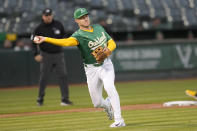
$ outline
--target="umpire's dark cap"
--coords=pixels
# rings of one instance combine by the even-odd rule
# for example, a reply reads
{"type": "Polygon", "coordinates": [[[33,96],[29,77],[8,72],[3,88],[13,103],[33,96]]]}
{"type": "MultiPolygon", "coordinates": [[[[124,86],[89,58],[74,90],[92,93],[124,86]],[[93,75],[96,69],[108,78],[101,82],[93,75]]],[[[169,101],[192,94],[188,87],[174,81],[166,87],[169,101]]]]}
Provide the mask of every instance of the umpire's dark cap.
{"type": "Polygon", "coordinates": [[[43,15],[47,16],[52,15],[52,11],[53,13],[52,9],[48,8],[45,8],[43,11],[43,15]]]}

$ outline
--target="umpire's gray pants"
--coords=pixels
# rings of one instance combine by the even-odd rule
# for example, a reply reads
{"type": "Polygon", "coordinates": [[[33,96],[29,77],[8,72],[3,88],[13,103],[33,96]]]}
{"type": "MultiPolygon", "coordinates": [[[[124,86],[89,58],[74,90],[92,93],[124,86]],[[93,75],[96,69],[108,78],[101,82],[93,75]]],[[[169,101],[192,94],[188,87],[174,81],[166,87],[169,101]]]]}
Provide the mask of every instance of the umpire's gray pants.
{"type": "Polygon", "coordinates": [[[50,72],[55,71],[58,81],[60,88],[62,99],[62,101],[68,100],[69,96],[68,84],[67,77],[66,67],[64,58],[64,54],[63,52],[59,53],[51,54],[45,52],[41,52],[43,59],[40,65],[40,75],[39,88],[39,92],[38,99],[42,101],[44,98],[46,85],[47,85],[48,76],[50,75],[50,72]]]}

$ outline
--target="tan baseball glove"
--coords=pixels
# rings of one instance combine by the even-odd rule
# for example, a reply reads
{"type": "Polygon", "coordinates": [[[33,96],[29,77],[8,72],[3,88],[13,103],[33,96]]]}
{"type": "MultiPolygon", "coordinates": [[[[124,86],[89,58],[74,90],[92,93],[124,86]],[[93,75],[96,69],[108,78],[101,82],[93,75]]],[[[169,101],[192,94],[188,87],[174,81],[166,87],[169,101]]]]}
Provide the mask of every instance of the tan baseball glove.
{"type": "Polygon", "coordinates": [[[106,47],[104,47],[104,48],[100,46],[100,47],[97,48],[91,53],[95,58],[98,63],[102,63],[110,54],[111,56],[111,51],[106,47]]]}

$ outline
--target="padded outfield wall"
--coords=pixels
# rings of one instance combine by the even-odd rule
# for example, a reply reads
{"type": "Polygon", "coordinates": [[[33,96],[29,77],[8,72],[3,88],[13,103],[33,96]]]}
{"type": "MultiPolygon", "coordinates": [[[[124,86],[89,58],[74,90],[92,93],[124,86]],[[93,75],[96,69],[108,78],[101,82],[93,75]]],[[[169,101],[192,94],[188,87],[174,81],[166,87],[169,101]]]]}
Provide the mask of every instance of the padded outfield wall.
{"type": "Polygon", "coordinates": [[[197,75],[197,43],[195,42],[171,42],[173,43],[167,42],[169,43],[145,44],[128,46],[121,46],[114,52],[112,57],[117,75],[116,75],[118,80],[134,80],[155,79],[166,79],[177,78],[196,77],[197,75]]]}
{"type": "MultiPolygon", "coordinates": [[[[116,81],[131,80],[157,79],[167,79],[185,77],[197,77],[197,42],[183,42],[181,43],[164,43],[150,44],[130,45],[118,46],[111,57],[113,61],[116,74],[116,81]]],[[[11,86],[31,85],[35,85],[38,83],[39,75],[39,64],[34,61],[32,51],[25,51],[15,52],[11,50],[0,50],[0,62],[1,60],[0,69],[0,87],[11,86]]],[[[65,48],[65,56],[68,74],[70,83],[85,83],[86,79],[84,73],[83,65],[81,60],[80,53],[77,48],[65,48]]],[[[56,84],[56,78],[53,72],[49,77],[49,84],[56,84]]]]}

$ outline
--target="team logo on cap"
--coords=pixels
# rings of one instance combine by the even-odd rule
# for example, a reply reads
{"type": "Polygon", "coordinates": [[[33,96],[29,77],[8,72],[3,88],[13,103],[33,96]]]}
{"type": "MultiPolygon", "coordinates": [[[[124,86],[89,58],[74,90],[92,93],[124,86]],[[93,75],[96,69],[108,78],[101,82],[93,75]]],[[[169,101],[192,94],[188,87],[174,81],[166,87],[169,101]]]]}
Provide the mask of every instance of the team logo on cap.
{"type": "Polygon", "coordinates": [[[48,9],[47,8],[46,13],[49,13],[51,11],[48,9]]]}
{"type": "Polygon", "coordinates": [[[83,7],[81,10],[81,13],[84,13],[85,11],[85,9],[83,7]]]}

